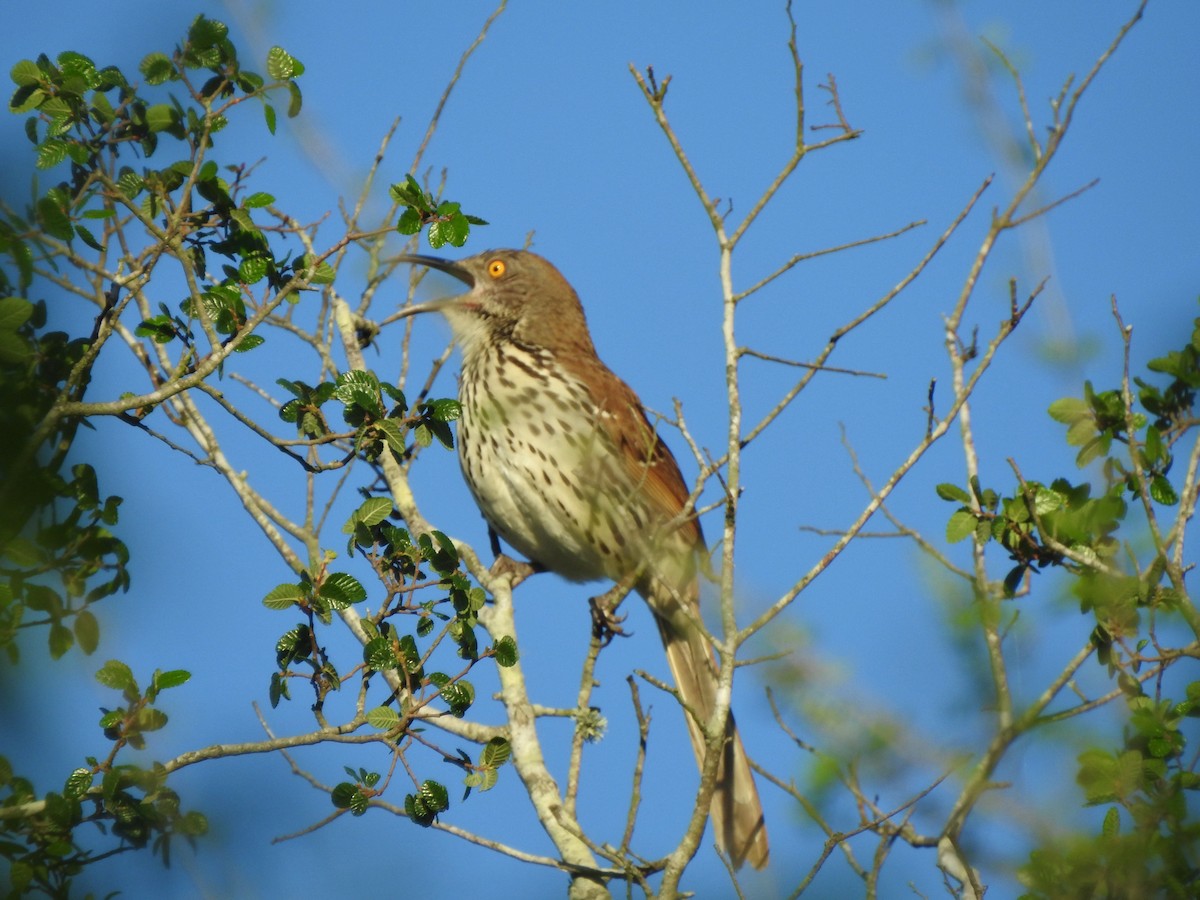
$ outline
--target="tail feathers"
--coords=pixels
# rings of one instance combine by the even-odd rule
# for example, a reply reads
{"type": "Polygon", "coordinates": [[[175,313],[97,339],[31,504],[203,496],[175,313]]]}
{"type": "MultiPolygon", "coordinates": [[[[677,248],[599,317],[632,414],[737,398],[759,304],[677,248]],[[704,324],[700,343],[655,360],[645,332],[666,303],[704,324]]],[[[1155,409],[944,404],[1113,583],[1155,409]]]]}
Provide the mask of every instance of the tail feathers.
{"type": "MultiPolygon", "coordinates": [[[[726,739],[723,745],[710,812],[717,844],[730,858],[736,869],[748,862],[756,869],[764,868],[769,858],[769,844],[760,800],[748,759],[731,712],[726,721],[726,739]]],[[[715,706],[717,679],[715,663],[707,645],[693,624],[680,621],[673,622],[656,611],[656,618],[676,686],[684,702],[701,720],[685,713],[697,764],[703,767],[706,745],[701,723],[710,716],[715,706]]]]}

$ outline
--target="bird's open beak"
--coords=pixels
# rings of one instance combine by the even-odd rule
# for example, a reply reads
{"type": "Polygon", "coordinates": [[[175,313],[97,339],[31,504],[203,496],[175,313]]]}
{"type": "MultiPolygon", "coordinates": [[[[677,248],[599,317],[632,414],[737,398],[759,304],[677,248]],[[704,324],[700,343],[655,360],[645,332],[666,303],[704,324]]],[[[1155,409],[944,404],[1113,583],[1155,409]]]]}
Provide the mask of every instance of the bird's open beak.
{"type": "Polygon", "coordinates": [[[475,279],[471,272],[455,262],[431,256],[415,254],[405,254],[396,258],[400,262],[407,262],[439,270],[451,275],[464,283],[470,288],[475,288],[475,279]]]}
{"type": "MultiPolygon", "coordinates": [[[[469,270],[454,262],[436,257],[416,254],[404,254],[397,257],[398,262],[408,262],[445,272],[464,283],[470,291],[475,285],[475,278],[469,270]]],[[[380,324],[382,326],[403,318],[426,312],[441,312],[458,302],[461,294],[419,304],[406,306],[384,319],[380,324]]]]}

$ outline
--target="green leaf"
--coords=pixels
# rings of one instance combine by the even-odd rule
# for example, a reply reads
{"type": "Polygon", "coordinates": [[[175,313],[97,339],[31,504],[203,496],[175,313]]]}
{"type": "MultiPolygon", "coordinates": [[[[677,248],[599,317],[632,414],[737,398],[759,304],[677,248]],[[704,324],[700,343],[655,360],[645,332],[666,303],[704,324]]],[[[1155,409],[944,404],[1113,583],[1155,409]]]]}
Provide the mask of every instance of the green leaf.
{"type": "Polygon", "coordinates": [[[96,674],[96,680],[107,687],[123,691],[130,688],[136,689],[136,684],[131,669],[125,664],[117,660],[108,660],[96,674]]]}
{"type": "Polygon", "coordinates": [[[10,76],[13,82],[19,86],[33,85],[39,83],[44,76],[38,66],[31,60],[23,59],[14,64],[10,70],[10,76]]]}
{"type": "Polygon", "coordinates": [[[1153,425],[1147,427],[1145,434],[1143,450],[1146,458],[1146,465],[1152,467],[1165,460],[1164,447],[1159,429],[1153,425]]]}
{"type": "Polygon", "coordinates": [[[53,197],[47,196],[38,200],[37,207],[38,216],[47,233],[54,237],[64,241],[69,241],[73,238],[75,233],[69,216],[65,208],[53,197]]]}
{"type": "Polygon", "coordinates": [[[443,811],[449,808],[448,793],[445,787],[436,781],[426,780],[422,784],[420,791],[421,798],[427,807],[435,812],[443,811]]]}
{"type": "Polygon", "coordinates": [[[946,535],[947,541],[951,543],[959,542],[975,532],[977,521],[976,517],[970,510],[961,509],[952,514],[947,524],[946,535]]]}
{"type": "Polygon", "coordinates": [[[264,192],[257,192],[252,194],[243,201],[243,206],[247,208],[259,208],[268,206],[275,202],[276,198],[271,194],[264,192]]]}
{"type": "Polygon", "coordinates": [[[342,782],[335,786],[331,794],[331,799],[334,806],[340,809],[350,809],[355,805],[362,796],[360,788],[355,784],[347,782],[342,782]]]}
{"type": "Polygon", "coordinates": [[[406,432],[403,428],[395,419],[385,418],[374,423],[375,428],[382,434],[386,442],[393,452],[399,456],[403,455],[406,449],[405,442],[405,436],[406,432]]]}
{"type": "Polygon", "coordinates": [[[1119,834],[1120,826],[1120,816],[1117,807],[1114,806],[1109,808],[1105,815],[1102,827],[1102,835],[1106,838],[1114,838],[1119,834]]]}
{"type": "Polygon", "coordinates": [[[239,343],[235,349],[236,353],[244,353],[254,349],[264,344],[266,340],[261,335],[255,334],[247,334],[239,343]]]}
{"type": "Polygon", "coordinates": [[[442,552],[445,553],[451,562],[445,568],[453,568],[457,563],[459,559],[458,550],[450,538],[442,532],[438,530],[434,530],[429,533],[438,544],[442,552]]]}
{"type": "Polygon", "coordinates": [[[475,700],[475,692],[472,684],[464,679],[459,679],[458,681],[447,683],[439,687],[439,692],[442,698],[447,704],[452,715],[458,718],[463,718],[475,700]]]}
{"type": "Polygon", "coordinates": [[[33,348],[20,336],[12,332],[0,331],[0,362],[16,364],[22,364],[32,356],[33,348]]]}
{"type": "Polygon", "coordinates": [[[0,300],[0,331],[15,331],[29,319],[34,310],[34,305],[26,299],[19,297],[5,297],[0,300]]]}
{"type": "Polygon", "coordinates": [[[405,235],[411,235],[419,232],[422,224],[422,218],[420,212],[412,207],[408,207],[400,216],[396,228],[399,233],[405,235]]]}
{"type": "Polygon", "coordinates": [[[139,65],[139,70],[149,85],[160,85],[177,77],[172,60],[161,52],[153,52],[144,57],[139,65]]]}
{"type": "Polygon", "coordinates": [[[289,81],[287,85],[290,97],[287,113],[289,118],[294,118],[300,113],[302,106],[302,95],[299,86],[293,81],[289,81]]]}
{"type": "Polygon", "coordinates": [[[274,672],[271,676],[269,688],[269,697],[272,708],[277,708],[278,704],[281,699],[290,699],[290,696],[286,678],[278,672],[274,672]]]}
{"type": "Polygon", "coordinates": [[[141,176],[130,169],[125,169],[117,179],[117,185],[126,198],[131,200],[138,196],[144,188],[144,182],[141,176]]]}
{"type": "Polygon", "coordinates": [[[443,422],[454,421],[461,417],[462,407],[459,401],[449,398],[442,398],[428,401],[421,404],[422,411],[427,409],[429,413],[436,421],[443,422]]]}
{"type": "Polygon", "coordinates": [[[397,668],[400,662],[396,655],[388,637],[381,635],[371,639],[364,645],[363,658],[366,665],[376,671],[387,671],[397,668]]]}
{"type": "Polygon", "coordinates": [[[1055,511],[1066,504],[1066,499],[1063,495],[1049,488],[1038,484],[1034,501],[1034,511],[1036,515],[1043,516],[1055,511]]]}
{"type": "Polygon", "coordinates": [[[264,279],[269,267],[268,260],[260,256],[251,256],[243,259],[238,268],[238,275],[241,282],[247,284],[254,284],[264,279]]]}
{"type": "Polygon", "coordinates": [[[328,262],[322,261],[318,263],[312,255],[305,255],[297,264],[297,272],[303,274],[312,266],[314,270],[309,278],[309,282],[314,285],[329,284],[333,283],[335,276],[335,271],[328,262]]]}
{"type": "Polygon", "coordinates": [[[74,644],[74,636],[71,630],[59,622],[55,622],[50,627],[48,638],[49,651],[52,658],[57,659],[62,657],[74,644]]]}
{"type": "Polygon", "coordinates": [[[269,104],[264,104],[264,117],[269,133],[273,135],[276,133],[277,121],[277,115],[273,106],[269,104]]]}
{"type": "Polygon", "coordinates": [[[94,774],[90,769],[81,767],[74,770],[68,777],[64,785],[63,796],[72,799],[80,799],[90,789],[94,781],[94,774]]]}
{"type": "Polygon", "coordinates": [[[45,101],[46,95],[42,89],[34,85],[19,87],[10,98],[9,108],[11,113],[20,114],[35,110],[45,101]]]}
{"type": "Polygon", "coordinates": [[[282,48],[275,46],[268,51],[266,65],[268,76],[276,80],[289,80],[303,73],[303,66],[282,48]]]}
{"type": "Polygon", "coordinates": [[[73,228],[75,232],[83,242],[93,249],[103,252],[104,248],[89,229],[80,223],[73,228]]]}
{"type": "Polygon", "coordinates": [[[270,609],[283,610],[298,604],[308,596],[308,591],[306,586],[302,584],[280,584],[270,591],[263,599],[263,605],[270,609]]]}
{"type": "Polygon", "coordinates": [[[152,133],[162,132],[172,128],[179,123],[179,113],[174,107],[168,104],[156,104],[146,109],[146,120],[147,126],[152,133]]]}
{"type": "Polygon", "coordinates": [[[97,618],[88,610],[83,610],[76,615],[74,622],[75,638],[81,649],[86,655],[90,655],[97,649],[99,640],[99,627],[97,618]]]}
{"type": "Polygon", "coordinates": [[[1177,504],[1179,500],[1178,496],[1173,487],[1164,475],[1156,475],[1151,480],[1149,487],[1149,493],[1154,500],[1162,505],[1173,506],[1177,504]]]}
{"type": "Polygon", "coordinates": [[[168,718],[166,714],[162,710],[155,708],[146,706],[137,711],[135,722],[136,728],[142,731],[155,731],[160,730],[167,724],[168,718]]]}
{"type": "Polygon", "coordinates": [[[349,604],[361,602],[367,599],[367,591],[357,579],[347,573],[330,573],[325,579],[318,592],[318,596],[340,603],[349,604]]]}
{"type": "Polygon", "coordinates": [[[390,707],[381,707],[383,706],[372,709],[366,713],[367,722],[373,727],[383,731],[387,731],[392,729],[399,725],[400,721],[400,717],[396,710],[390,707]]]}
{"type": "Polygon", "coordinates": [[[159,692],[172,688],[180,686],[186,683],[190,680],[191,676],[190,672],[183,670],[169,670],[165,672],[156,671],[153,680],[154,686],[159,692]]]}
{"type": "Polygon", "coordinates": [[[510,667],[518,661],[519,655],[515,641],[511,636],[505,635],[496,641],[493,649],[497,664],[503,667],[510,667]]]}
{"type": "Polygon", "coordinates": [[[511,746],[506,739],[499,737],[493,737],[484,747],[479,762],[481,766],[497,768],[503,765],[511,757],[511,746]]]}
{"type": "Polygon", "coordinates": [[[394,506],[393,502],[390,498],[380,497],[376,497],[365,500],[350,518],[344,530],[347,534],[354,530],[352,523],[358,523],[370,527],[382,522],[392,513],[394,506]]]}
{"type": "Polygon", "coordinates": [[[938,497],[944,500],[967,504],[970,502],[970,495],[962,488],[950,483],[941,483],[936,486],[936,492],[938,497]]]}

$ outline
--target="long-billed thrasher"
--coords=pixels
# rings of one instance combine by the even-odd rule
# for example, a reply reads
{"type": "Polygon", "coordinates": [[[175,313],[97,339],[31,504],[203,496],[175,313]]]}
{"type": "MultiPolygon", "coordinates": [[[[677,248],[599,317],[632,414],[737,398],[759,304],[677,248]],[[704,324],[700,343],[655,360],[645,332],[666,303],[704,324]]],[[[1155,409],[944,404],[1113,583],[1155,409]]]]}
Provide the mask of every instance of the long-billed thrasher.
{"type": "MultiPolygon", "coordinates": [[[[689,494],[673,455],[656,435],[636,394],[598,359],[577,294],[550,262],[528,251],[498,250],[455,261],[410,254],[399,259],[443,271],[465,283],[469,290],[457,296],[409,308],[409,313],[435,309],[446,315],[462,354],[458,451],[463,474],[488,524],[512,547],[535,564],[574,581],[630,578],[654,614],[681,699],[698,763],[704,764],[704,727],[714,708],[718,680],[713,655],[700,629],[698,556],[705,548],[697,519],[682,514],[689,494]]],[[[711,809],[716,841],[738,867],[746,860],[759,869],[768,861],[768,843],[759,796],[734,720],[729,716],[711,809]]]]}

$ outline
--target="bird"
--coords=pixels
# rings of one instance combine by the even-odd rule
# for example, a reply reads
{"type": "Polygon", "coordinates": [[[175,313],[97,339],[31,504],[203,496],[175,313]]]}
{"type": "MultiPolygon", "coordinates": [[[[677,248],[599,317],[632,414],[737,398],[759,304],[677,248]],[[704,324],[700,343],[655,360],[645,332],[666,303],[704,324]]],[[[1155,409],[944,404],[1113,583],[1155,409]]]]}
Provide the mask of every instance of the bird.
{"type": "MultiPolygon", "coordinates": [[[[702,769],[706,753],[704,726],[716,703],[717,667],[700,622],[698,562],[706,547],[698,519],[687,513],[689,493],[675,458],[656,433],[636,393],[601,361],[595,349],[578,295],[558,269],[543,257],[527,250],[500,249],[453,261],[433,256],[405,253],[396,260],[446,272],[467,286],[463,293],[405,309],[412,312],[440,311],[448,321],[462,357],[459,385],[458,455],[464,478],[490,529],[535,566],[576,582],[629,580],[653,613],[685,714],[695,756],[702,769]]],[[[760,798],[732,713],[728,715],[710,812],[716,842],[737,868],[747,861],[756,869],[767,865],[769,845],[760,798]]]]}

